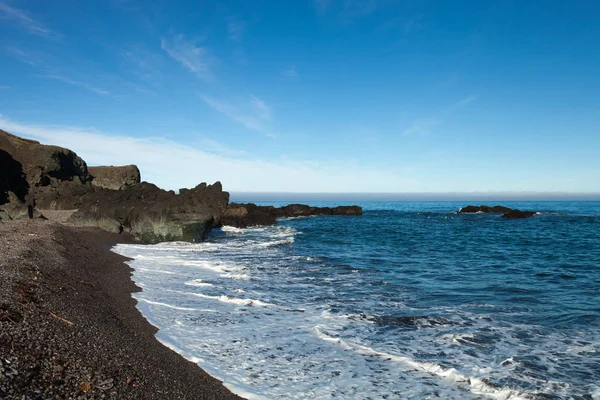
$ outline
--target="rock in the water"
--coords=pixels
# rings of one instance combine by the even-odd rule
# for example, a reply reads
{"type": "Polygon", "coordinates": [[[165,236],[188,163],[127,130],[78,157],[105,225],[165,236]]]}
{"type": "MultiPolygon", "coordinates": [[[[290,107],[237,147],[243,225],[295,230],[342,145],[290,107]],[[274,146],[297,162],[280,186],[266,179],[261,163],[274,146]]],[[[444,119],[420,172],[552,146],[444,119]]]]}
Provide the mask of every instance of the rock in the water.
{"type": "Polygon", "coordinates": [[[528,211],[522,211],[517,209],[513,209],[506,207],[497,205],[492,207],[484,205],[478,206],[469,205],[457,211],[459,214],[472,213],[501,213],[503,218],[508,219],[519,219],[528,218],[536,215],[536,212],[528,211]]]}
{"type": "Polygon", "coordinates": [[[252,203],[244,204],[231,203],[228,207],[222,217],[221,224],[244,228],[243,227],[259,225],[271,225],[275,223],[277,218],[286,217],[300,217],[326,215],[333,215],[356,216],[362,215],[362,208],[358,206],[340,206],[332,208],[328,207],[315,207],[299,204],[292,204],[278,208],[271,206],[258,206],[252,203]]]}
{"type": "Polygon", "coordinates": [[[506,213],[501,216],[505,219],[522,219],[531,217],[537,214],[535,213],[537,212],[527,211],[523,211],[516,209],[515,209],[506,213]]]}
{"type": "Polygon", "coordinates": [[[506,213],[513,210],[507,207],[497,205],[492,207],[485,205],[477,206],[469,205],[461,209],[457,212],[462,213],[506,213]]]}
{"type": "Polygon", "coordinates": [[[137,166],[133,165],[128,165],[126,166],[106,166],[88,167],[89,173],[93,176],[92,185],[103,188],[115,190],[121,190],[141,182],[141,175],[137,166]]]}

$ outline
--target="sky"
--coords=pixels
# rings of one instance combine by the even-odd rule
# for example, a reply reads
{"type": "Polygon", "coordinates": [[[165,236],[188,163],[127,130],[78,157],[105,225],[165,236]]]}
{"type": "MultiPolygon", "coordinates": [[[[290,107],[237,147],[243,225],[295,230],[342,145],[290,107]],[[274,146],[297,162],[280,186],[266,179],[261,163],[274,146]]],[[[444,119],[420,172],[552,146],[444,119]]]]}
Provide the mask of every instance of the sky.
{"type": "Polygon", "coordinates": [[[0,0],[0,128],[12,133],[70,148],[92,165],[138,164],[143,178],[169,190],[220,180],[229,191],[306,192],[585,192],[600,192],[600,1],[558,1],[296,0],[282,1],[0,0]]]}

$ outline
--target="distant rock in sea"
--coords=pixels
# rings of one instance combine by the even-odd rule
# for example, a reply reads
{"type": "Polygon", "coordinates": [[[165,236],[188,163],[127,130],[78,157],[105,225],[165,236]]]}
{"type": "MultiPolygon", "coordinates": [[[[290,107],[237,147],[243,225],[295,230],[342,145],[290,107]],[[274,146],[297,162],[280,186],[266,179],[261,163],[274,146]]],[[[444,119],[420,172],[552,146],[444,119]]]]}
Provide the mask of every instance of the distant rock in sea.
{"type": "Polygon", "coordinates": [[[492,207],[491,206],[483,205],[479,206],[469,205],[462,208],[457,212],[460,214],[485,213],[494,213],[503,214],[501,218],[508,219],[522,219],[531,217],[537,214],[536,212],[528,211],[522,211],[517,209],[513,209],[506,207],[497,205],[492,207]]]}
{"type": "Polygon", "coordinates": [[[241,204],[231,203],[222,217],[222,225],[228,225],[242,228],[255,225],[270,225],[274,223],[277,218],[288,217],[300,217],[330,215],[353,216],[358,216],[362,215],[362,207],[356,206],[320,207],[316,207],[300,204],[292,204],[278,208],[271,206],[258,206],[252,203],[246,204],[241,204]]]}

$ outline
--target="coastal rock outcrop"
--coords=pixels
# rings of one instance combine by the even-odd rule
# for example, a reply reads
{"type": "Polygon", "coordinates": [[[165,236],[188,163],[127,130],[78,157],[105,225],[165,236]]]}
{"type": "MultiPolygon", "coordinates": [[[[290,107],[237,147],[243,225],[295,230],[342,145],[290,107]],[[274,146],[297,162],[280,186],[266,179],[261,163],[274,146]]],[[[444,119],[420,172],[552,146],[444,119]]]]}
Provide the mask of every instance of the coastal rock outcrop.
{"type": "Polygon", "coordinates": [[[502,214],[502,218],[507,219],[522,219],[531,217],[537,214],[536,212],[528,211],[522,211],[517,209],[513,209],[506,207],[497,205],[492,207],[485,205],[477,206],[471,205],[462,208],[457,212],[460,214],[485,213],[495,213],[502,214]]]}
{"type": "Polygon", "coordinates": [[[228,204],[229,194],[223,191],[220,182],[210,185],[203,183],[192,189],[182,189],[179,194],[161,189],[151,183],[144,182],[119,190],[114,190],[97,188],[92,194],[88,194],[76,213],[67,221],[77,225],[96,226],[108,231],[117,233],[124,231],[132,235],[138,241],[149,243],[178,240],[189,241],[202,241],[214,226],[218,226],[222,215],[228,204]]]}
{"type": "Polygon", "coordinates": [[[141,183],[141,176],[140,171],[136,165],[128,165],[126,166],[104,166],[88,167],[89,173],[93,176],[92,185],[102,188],[117,190],[121,190],[139,183],[141,183]]]}
{"type": "Polygon", "coordinates": [[[92,177],[88,172],[86,163],[71,150],[56,146],[43,145],[36,141],[18,137],[7,132],[0,130],[0,193],[0,204],[13,220],[32,213],[24,213],[23,209],[31,207],[46,208],[76,208],[82,196],[91,190],[91,183],[92,177]]]}
{"type": "Polygon", "coordinates": [[[148,243],[167,241],[203,241],[214,226],[231,225],[239,227],[274,224],[277,218],[316,215],[362,215],[362,208],[355,206],[342,206],[334,208],[323,208],[294,204],[280,208],[260,206],[253,204],[229,204],[229,193],[224,191],[220,182],[210,185],[203,183],[192,189],[181,189],[178,194],[173,191],[167,191],[147,182],[140,182],[140,170],[134,165],[119,167],[88,167],[84,160],[69,149],[41,144],[37,141],[21,138],[0,129],[0,219],[45,218],[44,213],[51,218],[79,226],[90,226],[117,233],[127,232],[137,241],[148,243]]]}
{"type": "Polygon", "coordinates": [[[258,206],[252,203],[242,204],[232,203],[227,208],[222,218],[221,224],[244,228],[245,227],[257,225],[271,225],[275,223],[277,218],[290,217],[300,217],[330,215],[353,216],[357,216],[362,215],[362,208],[356,205],[352,206],[324,207],[316,207],[300,204],[291,204],[283,207],[263,206],[258,206]]]}

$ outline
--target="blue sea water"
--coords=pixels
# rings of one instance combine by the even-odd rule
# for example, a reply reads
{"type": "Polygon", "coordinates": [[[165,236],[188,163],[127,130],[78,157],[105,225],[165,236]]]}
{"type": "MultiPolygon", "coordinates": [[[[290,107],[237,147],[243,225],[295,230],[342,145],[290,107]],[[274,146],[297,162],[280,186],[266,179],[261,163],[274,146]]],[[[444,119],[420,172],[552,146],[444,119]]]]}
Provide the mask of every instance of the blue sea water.
{"type": "MultiPolygon", "coordinates": [[[[416,399],[435,398],[458,399],[600,399],[600,202],[551,202],[501,203],[508,206],[542,212],[526,220],[504,220],[497,215],[454,213],[467,202],[365,202],[363,217],[315,217],[280,220],[274,227],[230,228],[216,229],[205,244],[167,243],[149,246],[120,244],[114,251],[133,258],[134,280],[144,291],[135,294],[141,313],[159,329],[158,339],[202,367],[237,393],[251,399],[416,399]]],[[[338,205],[331,202],[313,205],[338,205]]]]}

